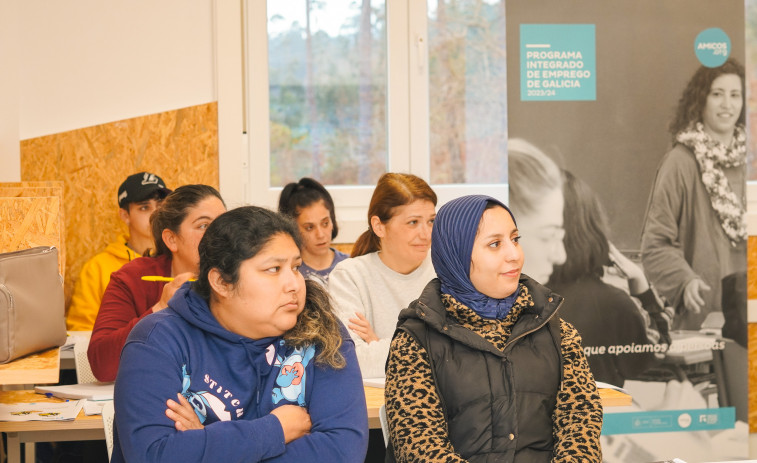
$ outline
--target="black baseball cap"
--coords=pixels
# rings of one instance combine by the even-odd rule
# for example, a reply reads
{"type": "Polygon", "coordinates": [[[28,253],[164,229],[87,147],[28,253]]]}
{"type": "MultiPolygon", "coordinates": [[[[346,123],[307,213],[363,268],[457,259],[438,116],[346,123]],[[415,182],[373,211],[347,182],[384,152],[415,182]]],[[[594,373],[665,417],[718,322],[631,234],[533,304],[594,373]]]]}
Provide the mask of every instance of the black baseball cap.
{"type": "Polygon", "coordinates": [[[129,176],[120,186],[118,190],[118,203],[120,208],[126,209],[129,203],[138,202],[148,199],[157,192],[161,199],[173,191],[165,187],[165,182],[158,176],[148,172],[141,172],[129,176]]]}

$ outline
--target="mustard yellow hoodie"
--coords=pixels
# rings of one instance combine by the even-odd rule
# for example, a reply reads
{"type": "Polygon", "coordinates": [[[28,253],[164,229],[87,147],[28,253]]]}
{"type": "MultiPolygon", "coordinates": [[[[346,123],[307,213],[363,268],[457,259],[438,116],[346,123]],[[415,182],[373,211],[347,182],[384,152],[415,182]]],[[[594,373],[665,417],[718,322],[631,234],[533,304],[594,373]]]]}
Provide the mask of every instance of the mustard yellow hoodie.
{"type": "Polygon", "coordinates": [[[109,244],[104,251],[97,254],[84,264],[75,285],[67,316],[67,329],[77,331],[91,331],[100,307],[102,297],[109,282],[111,273],[119,269],[125,264],[141,255],[126,246],[128,239],[127,235],[120,235],[116,241],[109,244]]]}

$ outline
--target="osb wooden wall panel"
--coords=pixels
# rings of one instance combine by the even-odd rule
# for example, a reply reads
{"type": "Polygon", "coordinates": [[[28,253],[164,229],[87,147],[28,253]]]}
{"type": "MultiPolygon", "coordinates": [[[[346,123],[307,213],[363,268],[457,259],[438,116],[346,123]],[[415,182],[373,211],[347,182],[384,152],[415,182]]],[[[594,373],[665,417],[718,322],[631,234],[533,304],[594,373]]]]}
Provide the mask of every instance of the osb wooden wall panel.
{"type": "Polygon", "coordinates": [[[0,198],[2,198],[4,211],[1,217],[5,222],[4,230],[0,236],[0,252],[13,251],[41,245],[52,245],[58,248],[59,273],[65,276],[65,248],[63,222],[63,182],[57,181],[41,181],[39,182],[6,182],[0,183],[0,198]],[[44,198],[40,201],[30,201],[13,202],[13,198],[44,198]],[[18,218],[24,217],[22,221],[12,221],[11,216],[18,218]],[[57,202],[45,197],[58,197],[57,202]],[[22,216],[23,211],[32,216],[22,216]],[[19,208],[9,213],[10,208],[19,208]],[[57,218],[51,215],[57,213],[57,218]]]}
{"type": "Polygon", "coordinates": [[[0,183],[0,195],[7,197],[22,197],[45,196],[62,196],[63,192],[63,181],[26,181],[24,182],[4,182],[0,183]]]}
{"type": "Polygon", "coordinates": [[[757,323],[749,323],[748,353],[749,389],[748,397],[749,409],[749,425],[751,434],[757,432],[757,323]]]}
{"type": "MultiPolygon", "coordinates": [[[[754,433],[757,432],[757,323],[749,323],[749,337],[748,341],[749,355],[749,422],[750,432],[754,433]]],[[[748,276],[747,280],[748,290],[748,300],[757,299],[757,236],[749,236],[747,251],[748,259],[748,276]]]]}
{"type": "Polygon", "coordinates": [[[67,250],[65,287],[66,301],[69,301],[74,282],[84,262],[102,249],[127,227],[118,218],[117,188],[128,175],[142,171],[149,171],[160,175],[171,188],[190,183],[202,183],[217,187],[219,183],[218,159],[217,102],[201,105],[21,141],[21,180],[60,180],[64,184],[64,203],[65,245],[67,250]]]}
{"type": "MultiPolygon", "coordinates": [[[[40,246],[55,246],[61,249],[62,235],[62,228],[60,210],[61,204],[59,196],[41,196],[37,197],[0,197],[0,252],[8,252],[40,246]]],[[[58,252],[59,270],[63,274],[64,258],[58,252]]]]}

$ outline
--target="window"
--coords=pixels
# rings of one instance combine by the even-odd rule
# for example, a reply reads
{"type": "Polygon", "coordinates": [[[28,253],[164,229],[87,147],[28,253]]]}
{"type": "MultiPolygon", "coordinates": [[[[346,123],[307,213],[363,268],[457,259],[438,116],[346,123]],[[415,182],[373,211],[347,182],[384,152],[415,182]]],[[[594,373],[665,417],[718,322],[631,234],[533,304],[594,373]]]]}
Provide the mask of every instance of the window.
{"type": "Polygon", "coordinates": [[[505,11],[504,0],[491,2],[428,0],[430,152],[430,176],[432,184],[491,183],[505,183],[507,179],[507,130],[505,26],[505,11]]]}
{"type": "Polygon", "coordinates": [[[326,185],[373,185],[387,169],[386,142],[387,73],[386,56],[386,8],[383,0],[334,0],[324,1],[310,0],[294,1],[267,0],[268,29],[268,54],[270,141],[270,186],[281,187],[304,176],[316,178],[326,185]]]}
{"type": "Polygon", "coordinates": [[[239,150],[241,161],[221,166],[222,183],[244,197],[243,202],[275,207],[282,185],[308,175],[325,183],[335,200],[340,228],[339,242],[352,242],[367,227],[367,207],[377,178],[386,171],[409,172],[428,180],[443,202],[466,193],[487,193],[506,200],[506,106],[504,0],[327,0],[241,0],[242,9],[217,0],[215,4],[219,78],[219,139],[223,163],[227,153],[239,150]],[[234,137],[234,124],[247,133],[238,142],[234,137]],[[236,107],[232,96],[238,94],[243,103],[236,107]],[[233,62],[243,55],[244,65],[233,62]],[[242,32],[233,33],[243,23],[242,32]]]}

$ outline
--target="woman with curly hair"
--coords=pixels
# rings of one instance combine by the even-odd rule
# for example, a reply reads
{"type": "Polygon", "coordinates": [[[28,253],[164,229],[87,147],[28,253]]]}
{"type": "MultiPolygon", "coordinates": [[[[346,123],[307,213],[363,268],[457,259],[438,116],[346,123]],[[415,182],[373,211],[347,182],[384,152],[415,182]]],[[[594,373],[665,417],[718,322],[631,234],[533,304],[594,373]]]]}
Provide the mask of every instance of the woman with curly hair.
{"type": "Polygon", "coordinates": [[[365,456],[368,430],[364,391],[352,341],[332,310],[325,290],[316,282],[306,281],[298,271],[302,261],[300,238],[295,224],[286,216],[250,205],[221,214],[208,228],[199,245],[200,270],[197,282],[184,284],[169,302],[167,309],[144,319],[134,327],[123,349],[115,390],[115,423],[113,461],[173,461],[192,462],[209,461],[290,462],[321,461],[361,462],[365,456]]]}
{"type": "Polygon", "coordinates": [[[661,161],[649,201],[642,237],[642,263],[649,280],[676,309],[674,328],[695,330],[700,328],[708,313],[721,311],[722,278],[746,271],[745,249],[747,237],[745,215],[746,145],[744,95],[744,67],[732,58],[717,68],[700,67],[689,82],[679,102],[677,113],[669,128],[673,138],[673,147],[661,161]]]}

